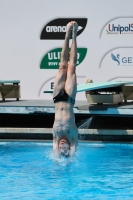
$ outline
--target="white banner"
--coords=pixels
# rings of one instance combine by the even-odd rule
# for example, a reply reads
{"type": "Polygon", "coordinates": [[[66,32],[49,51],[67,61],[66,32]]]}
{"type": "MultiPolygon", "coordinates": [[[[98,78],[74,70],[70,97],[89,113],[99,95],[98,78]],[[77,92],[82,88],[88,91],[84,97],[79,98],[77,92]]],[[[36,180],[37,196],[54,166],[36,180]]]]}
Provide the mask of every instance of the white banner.
{"type": "MultiPolygon", "coordinates": [[[[133,80],[133,25],[132,0],[123,0],[107,1],[103,0],[85,1],[78,0],[70,1],[65,1],[59,0],[53,1],[39,0],[40,1],[15,0],[11,1],[5,0],[0,2],[0,80],[20,80],[21,90],[21,95],[22,99],[48,99],[52,100],[52,95],[43,93],[43,91],[51,89],[59,66],[60,58],[60,54],[66,29],[65,27],[68,22],[72,20],[77,21],[79,25],[77,38],[78,50],[78,58],[76,70],[78,84],[85,83],[87,78],[91,78],[95,82],[117,80],[133,80]]],[[[78,93],[76,99],[82,100],[86,99],[84,93],[78,93]]],[[[70,41],[70,48],[71,46],[71,39],[70,41]]]]}

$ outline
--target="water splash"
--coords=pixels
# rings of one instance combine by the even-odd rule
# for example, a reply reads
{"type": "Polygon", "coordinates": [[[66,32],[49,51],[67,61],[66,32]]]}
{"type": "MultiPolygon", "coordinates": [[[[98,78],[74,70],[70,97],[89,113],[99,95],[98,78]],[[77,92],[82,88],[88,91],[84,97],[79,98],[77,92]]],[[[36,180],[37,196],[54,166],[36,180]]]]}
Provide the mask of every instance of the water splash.
{"type": "Polygon", "coordinates": [[[90,126],[91,122],[93,118],[93,117],[88,118],[90,119],[84,120],[84,122],[77,128],[82,129],[88,129],[90,126]]]}
{"type": "MultiPolygon", "coordinates": [[[[82,120],[82,124],[79,124],[81,125],[77,128],[82,129],[88,129],[90,126],[91,122],[93,118],[93,117],[88,118],[90,119],[82,120]]],[[[79,138],[78,136],[79,140],[84,140],[85,138],[85,134],[79,134],[79,138]]]]}
{"type": "Polygon", "coordinates": [[[57,157],[55,154],[53,151],[53,150],[50,149],[50,150],[45,151],[44,157],[48,158],[47,159],[47,161],[49,164],[50,162],[52,166],[54,163],[54,166],[60,166],[65,167],[69,165],[70,163],[70,158],[68,158],[64,156],[58,155],[57,157]]]}

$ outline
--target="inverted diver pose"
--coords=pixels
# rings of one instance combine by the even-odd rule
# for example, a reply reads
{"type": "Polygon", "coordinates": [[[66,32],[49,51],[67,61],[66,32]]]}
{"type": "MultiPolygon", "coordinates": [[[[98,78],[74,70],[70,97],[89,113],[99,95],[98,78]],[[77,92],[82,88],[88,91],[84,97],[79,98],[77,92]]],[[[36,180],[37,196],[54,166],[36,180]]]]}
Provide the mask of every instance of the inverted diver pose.
{"type": "Polygon", "coordinates": [[[75,124],[75,119],[73,111],[73,106],[74,106],[77,89],[76,72],[75,74],[76,69],[77,55],[77,43],[76,41],[78,25],[75,21],[72,21],[67,24],[65,38],[62,50],[60,64],[58,72],[55,79],[54,85],[53,100],[55,104],[55,119],[53,127],[53,149],[55,154],[56,152],[56,155],[71,156],[74,152],[78,143],[78,132],[77,128],[75,124]],[[72,34],[72,42],[70,54],[69,53],[69,41],[72,34]]]}

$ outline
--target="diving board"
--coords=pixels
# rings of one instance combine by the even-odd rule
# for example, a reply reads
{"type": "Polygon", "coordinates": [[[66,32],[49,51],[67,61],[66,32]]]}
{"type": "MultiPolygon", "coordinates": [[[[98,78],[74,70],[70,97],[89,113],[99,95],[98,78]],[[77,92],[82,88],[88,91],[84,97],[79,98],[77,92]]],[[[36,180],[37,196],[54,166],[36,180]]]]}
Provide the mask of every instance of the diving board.
{"type": "MultiPolygon", "coordinates": [[[[133,100],[133,81],[120,81],[118,82],[94,82],[96,83],[90,82],[91,83],[81,84],[77,85],[77,92],[85,92],[85,95],[87,99],[88,103],[98,103],[96,104],[110,103],[121,104],[124,100],[125,102],[128,100],[133,100]]],[[[46,90],[48,91],[44,91],[44,93],[53,93],[53,90],[46,90]]]]}
{"type": "MultiPolygon", "coordinates": [[[[82,92],[96,90],[106,88],[117,87],[121,87],[127,85],[132,85],[133,83],[133,81],[121,81],[117,82],[98,82],[92,83],[82,84],[78,84],[77,87],[77,92],[82,92]]],[[[52,90],[47,90],[43,92],[45,93],[53,93],[53,90],[51,89],[52,90]]]]}
{"type": "Polygon", "coordinates": [[[19,84],[20,82],[20,80],[0,80],[0,84],[19,84]]]}

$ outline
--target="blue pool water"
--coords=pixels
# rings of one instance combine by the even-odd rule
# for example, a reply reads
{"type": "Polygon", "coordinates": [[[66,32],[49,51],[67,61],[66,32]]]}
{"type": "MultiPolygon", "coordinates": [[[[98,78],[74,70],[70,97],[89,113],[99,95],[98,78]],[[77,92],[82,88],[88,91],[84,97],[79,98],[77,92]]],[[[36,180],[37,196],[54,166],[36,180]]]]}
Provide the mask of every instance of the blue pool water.
{"type": "Polygon", "coordinates": [[[70,199],[84,199],[82,200],[91,199],[133,199],[133,145],[128,144],[124,144],[80,143],[79,144],[77,151],[72,161],[68,164],[67,160],[63,158],[59,160],[58,164],[53,160],[52,143],[14,142],[0,142],[0,199],[29,199],[34,200],[47,199],[45,200],[61,199],[65,200],[70,199]]]}

